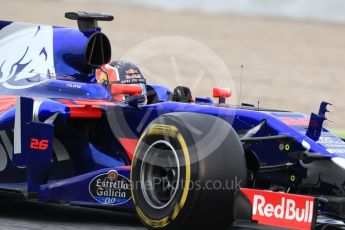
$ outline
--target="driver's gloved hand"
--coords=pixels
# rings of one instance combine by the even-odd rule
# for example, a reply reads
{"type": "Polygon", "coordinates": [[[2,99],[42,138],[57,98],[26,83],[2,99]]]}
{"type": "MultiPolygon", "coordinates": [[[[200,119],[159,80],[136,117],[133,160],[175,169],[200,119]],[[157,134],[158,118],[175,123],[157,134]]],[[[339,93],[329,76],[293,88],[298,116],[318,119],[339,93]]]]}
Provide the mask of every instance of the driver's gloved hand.
{"type": "Polygon", "coordinates": [[[177,86],[174,90],[174,91],[170,96],[170,97],[172,101],[179,102],[188,103],[192,101],[192,97],[191,90],[187,87],[181,86],[177,86]]]}

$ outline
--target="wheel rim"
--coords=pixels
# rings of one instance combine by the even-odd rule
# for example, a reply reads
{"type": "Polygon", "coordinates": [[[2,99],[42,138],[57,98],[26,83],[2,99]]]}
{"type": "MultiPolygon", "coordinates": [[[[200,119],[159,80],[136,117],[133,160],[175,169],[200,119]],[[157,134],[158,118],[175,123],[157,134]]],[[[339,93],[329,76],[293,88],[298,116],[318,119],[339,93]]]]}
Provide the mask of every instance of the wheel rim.
{"type": "Polygon", "coordinates": [[[178,157],[176,151],[170,143],[166,141],[161,140],[153,143],[147,150],[144,155],[143,160],[141,167],[140,176],[141,190],[146,201],[152,208],[157,209],[163,209],[172,203],[177,192],[179,186],[180,178],[180,166],[178,157]]]}

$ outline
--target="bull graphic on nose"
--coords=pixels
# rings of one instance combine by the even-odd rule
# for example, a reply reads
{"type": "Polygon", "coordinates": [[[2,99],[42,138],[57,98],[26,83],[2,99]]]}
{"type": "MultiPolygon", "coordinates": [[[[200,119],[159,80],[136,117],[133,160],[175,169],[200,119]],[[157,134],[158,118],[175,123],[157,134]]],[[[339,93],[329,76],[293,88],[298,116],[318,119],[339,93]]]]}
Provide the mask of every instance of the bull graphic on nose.
{"type": "Polygon", "coordinates": [[[29,88],[42,83],[50,78],[50,76],[55,76],[53,50],[53,28],[50,26],[32,25],[21,23],[11,23],[0,30],[0,86],[10,89],[22,89],[29,88]]]}

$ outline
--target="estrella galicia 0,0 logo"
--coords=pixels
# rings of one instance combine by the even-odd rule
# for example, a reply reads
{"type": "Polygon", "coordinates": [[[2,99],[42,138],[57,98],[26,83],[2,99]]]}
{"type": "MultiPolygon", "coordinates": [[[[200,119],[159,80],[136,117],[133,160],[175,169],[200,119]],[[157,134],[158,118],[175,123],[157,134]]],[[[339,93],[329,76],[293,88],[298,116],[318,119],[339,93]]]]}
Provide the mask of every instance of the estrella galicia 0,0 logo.
{"type": "Polygon", "coordinates": [[[111,170],[107,173],[101,174],[92,179],[89,185],[89,191],[91,195],[94,199],[100,203],[107,205],[119,205],[123,204],[127,202],[131,199],[130,184],[129,179],[121,175],[115,170],[111,170]]]}

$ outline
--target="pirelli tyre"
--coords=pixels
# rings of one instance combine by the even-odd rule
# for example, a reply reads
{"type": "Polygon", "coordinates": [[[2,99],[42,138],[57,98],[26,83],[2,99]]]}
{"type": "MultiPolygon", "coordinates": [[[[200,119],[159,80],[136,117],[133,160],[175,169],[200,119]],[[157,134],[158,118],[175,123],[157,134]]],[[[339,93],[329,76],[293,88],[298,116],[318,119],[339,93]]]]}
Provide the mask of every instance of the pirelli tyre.
{"type": "Polygon", "coordinates": [[[243,150],[240,140],[233,128],[222,119],[208,115],[182,112],[163,115],[152,122],[143,134],[138,143],[132,163],[131,176],[131,182],[132,196],[138,216],[148,229],[180,230],[201,229],[224,229],[230,226],[233,221],[233,212],[234,194],[241,186],[245,186],[246,178],[246,164],[243,150]]]}

